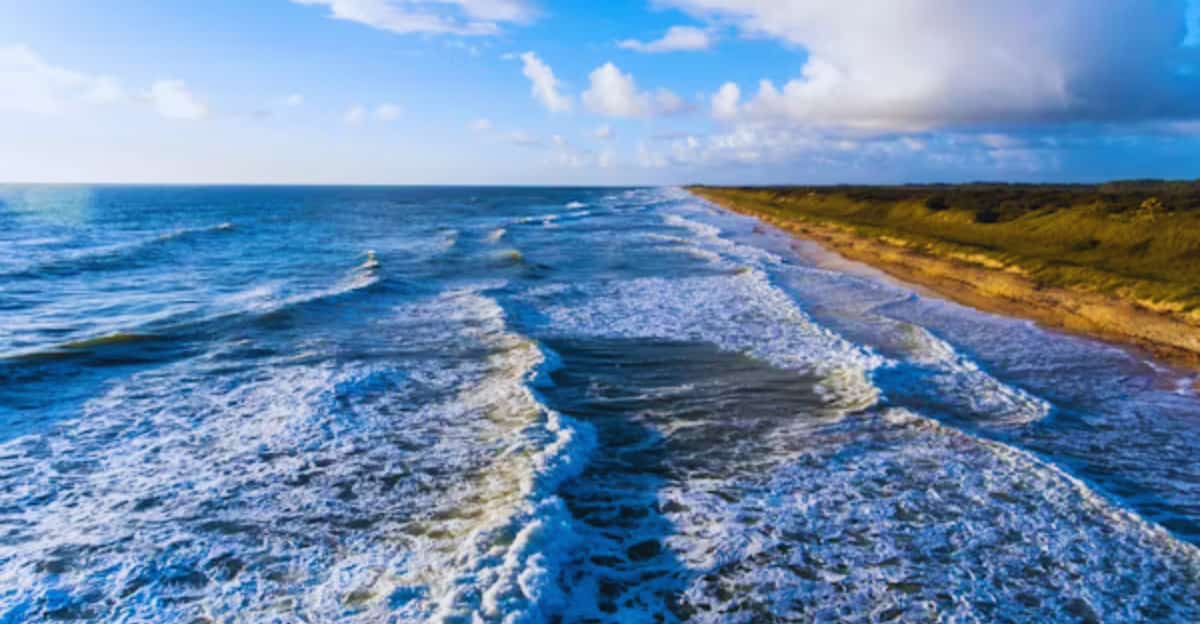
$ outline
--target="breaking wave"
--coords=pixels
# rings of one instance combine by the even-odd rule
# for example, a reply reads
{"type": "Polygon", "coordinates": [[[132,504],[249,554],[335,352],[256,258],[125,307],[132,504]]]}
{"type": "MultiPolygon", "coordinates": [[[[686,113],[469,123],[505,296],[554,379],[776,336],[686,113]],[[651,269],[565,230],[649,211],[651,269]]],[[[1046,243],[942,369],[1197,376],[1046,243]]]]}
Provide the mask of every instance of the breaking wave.
{"type": "Polygon", "coordinates": [[[827,380],[820,388],[849,409],[861,409],[872,405],[880,395],[870,378],[871,372],[886,362],[882,357],[853,345],[814,322],[798,308],[789,297],[773,285],[762,271],[751,270],[727,276],[673,279],[650,278],[576,286],[579,302],[566,306],[546,302],[541,306],[548,320],[547,331],[553,334],[615,338],[649,338],[704,341],[730,351],[747,353],[781,368],[813,373],[827,380]]]}
{"type": "Polygon", "coordinates": [[[84,249],[55,258],[36,263],[8,274],[9,277],[44,277],[47,273],[56,275],[126,268],[129,262],[147,251],[152,250],[164,244],[197,236],[234,231],[235,226],[232,222],[224,222],[210,226],[174,229],[134,241],[84,249]]]}

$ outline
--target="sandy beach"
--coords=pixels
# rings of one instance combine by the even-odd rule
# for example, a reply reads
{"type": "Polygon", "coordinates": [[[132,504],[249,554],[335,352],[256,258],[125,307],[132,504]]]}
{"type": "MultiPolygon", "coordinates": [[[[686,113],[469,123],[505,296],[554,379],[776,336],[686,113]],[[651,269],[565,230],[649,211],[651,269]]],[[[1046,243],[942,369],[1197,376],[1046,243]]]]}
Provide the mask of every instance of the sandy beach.
{"type": "Polygon", "coordinates": [[[1167,362],[1193,370],[1200,369],[1200,324],[1194,311],[1173,310],[1164,305],[1154,309],[1132,297],[1085,288],[1048,286],[1038,281],[1017,262],[997,260],[994,255],[974,254],[932,247],[898,232],[888,235],[869,235],[850,225],[800,211],[784,215],[768,209],[736,190],[694,186],[690,191],[729,210],[754,217],[806,240],[813,241],[848,259],[872,266],[898,279],[925,288],[945,298],[986,311],[1030,319],[1050,327],[1132,347],[1167,362]]]}

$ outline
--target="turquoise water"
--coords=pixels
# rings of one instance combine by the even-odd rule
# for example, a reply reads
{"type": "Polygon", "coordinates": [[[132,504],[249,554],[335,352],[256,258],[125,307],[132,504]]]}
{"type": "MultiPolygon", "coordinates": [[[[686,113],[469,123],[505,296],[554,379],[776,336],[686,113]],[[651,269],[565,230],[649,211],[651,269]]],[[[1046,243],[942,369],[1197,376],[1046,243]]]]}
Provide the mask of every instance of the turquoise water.
{"type": "Polygon", "coordinates": [[[1198,621],[1200,614],[1200,406],[1187,377],[1120,349],[922,296],[673,189],[24,187],[0,187],[0,621],[223,622],[506,622],[1021,621],[1198,621]]]}

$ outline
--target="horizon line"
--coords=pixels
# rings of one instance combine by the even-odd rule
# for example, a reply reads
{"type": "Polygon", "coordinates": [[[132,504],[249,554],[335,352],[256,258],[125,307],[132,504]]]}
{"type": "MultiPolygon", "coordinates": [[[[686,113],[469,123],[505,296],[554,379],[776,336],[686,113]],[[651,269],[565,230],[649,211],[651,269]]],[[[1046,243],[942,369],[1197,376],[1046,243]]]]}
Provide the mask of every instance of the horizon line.
{"type": "Polygon", "coordinates": [[[0,181],[0,187],[36,186],[149,187],[249,187],[271,188],[292,187],[323,188],[552,188],[575,189],[600,188],[686,188],[694,186],[725,187],[837,187],[850,186],[873,187],[925,186],[1010,185],[1043,185],[1082,186],[1137,182],[1178,183],[1200,183],[1200,176],[1193,178],[1161,178],[1145,177],[1111,178],[1090,181],[1074,180],[1034,181],[1016,180],[922,181],[888,182],[796,182],[720,183],[693,182],[670,184],[573,184],[519,183],[386,183],[364,182],[152,182],[144,181],[133,182],[119,181],[97,182],[91,181],[0,181]]]}

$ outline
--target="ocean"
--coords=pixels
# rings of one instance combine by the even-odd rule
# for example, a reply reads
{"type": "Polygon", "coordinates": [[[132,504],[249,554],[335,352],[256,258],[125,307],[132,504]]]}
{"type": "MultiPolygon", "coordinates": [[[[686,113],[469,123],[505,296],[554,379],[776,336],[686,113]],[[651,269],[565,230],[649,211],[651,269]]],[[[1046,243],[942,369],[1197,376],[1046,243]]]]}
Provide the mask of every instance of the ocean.
{"type": "Polygon", "coordinates": [[[729,214],[678,189],[0,186],[0,622],[346,622],[1199,621],[1200,609],[1200,402],[1187,378],[1129,351],[939,300],[831,258],[747,217],[729,214]]]}

